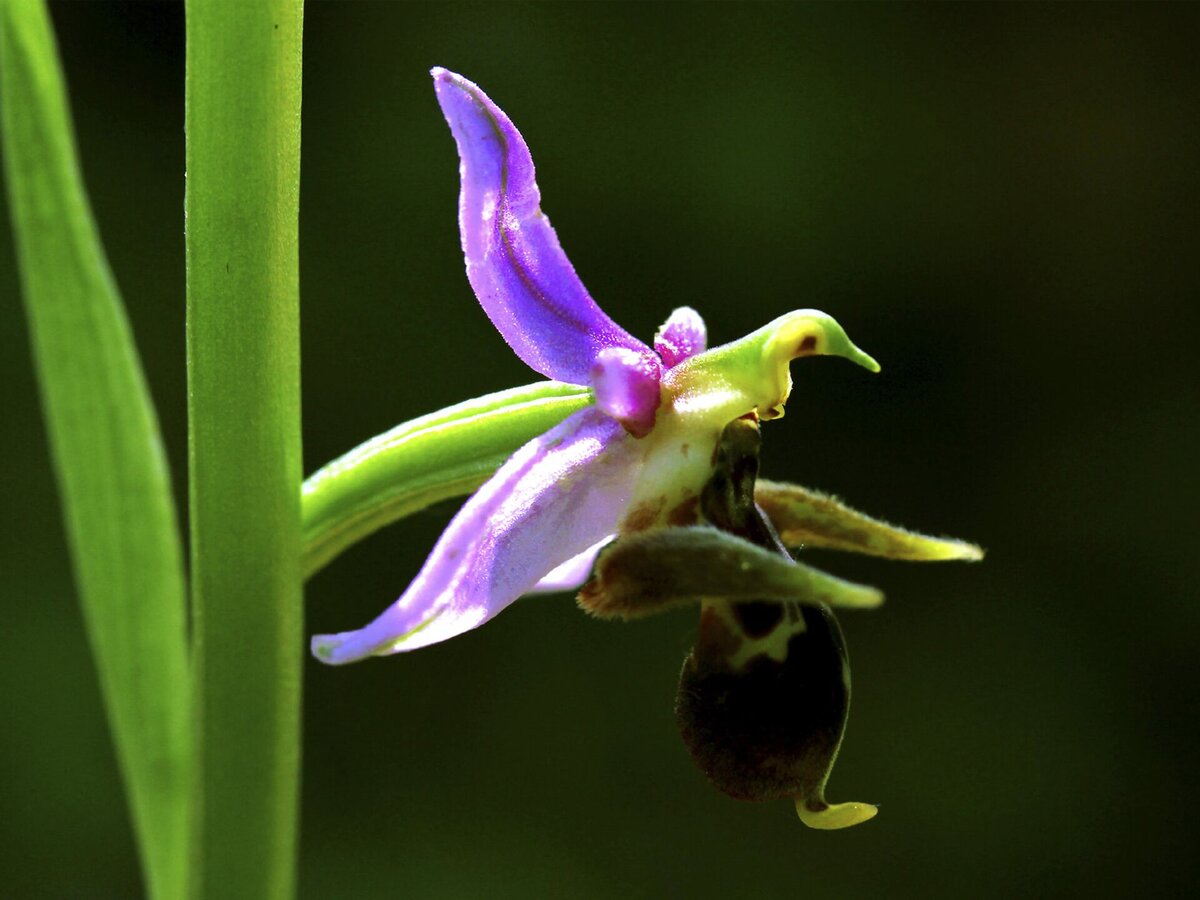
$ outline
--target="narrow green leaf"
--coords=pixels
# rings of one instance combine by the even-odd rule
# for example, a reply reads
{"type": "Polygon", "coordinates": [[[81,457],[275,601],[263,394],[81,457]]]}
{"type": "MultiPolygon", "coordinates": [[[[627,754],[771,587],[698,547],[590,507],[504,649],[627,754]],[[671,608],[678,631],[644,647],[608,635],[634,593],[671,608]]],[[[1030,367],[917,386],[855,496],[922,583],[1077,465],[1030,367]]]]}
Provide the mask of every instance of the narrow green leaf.
{"type": "Polygon", "coordinates": [[[298,309],[298,236],[302,7],[300,0],[188,0],[186,5],[187,285],[191,557],[194,619],[196,767],[191,895],[196,898],[284,898],[294,892],[298,802],[301,668],[303,645],[300,509],[301,468],[298,309]]]}
{"type": "Polygon", "coordinates": [[[90,211],[76,157],[63,80],[49,20],[41,0],[0,0],[0,95],[4,152],[25,304],[76,579],[106,707],[129,799],[147,890],[155,898],[178,898],[186,881],[189,756],[188,682],[181,546],[158,427],[129,326],[90,211]]]}
{"type": "Polygon", "coordinates": [[[542,382],[480,397],[405,423],[364,443],[321,468],[303,483],[304,572],[309,577],[347,548],[386,525],[444,499],[466,494],[480,486],[518,447],[593,401],[588,388],[555,382],[542,382]]]}

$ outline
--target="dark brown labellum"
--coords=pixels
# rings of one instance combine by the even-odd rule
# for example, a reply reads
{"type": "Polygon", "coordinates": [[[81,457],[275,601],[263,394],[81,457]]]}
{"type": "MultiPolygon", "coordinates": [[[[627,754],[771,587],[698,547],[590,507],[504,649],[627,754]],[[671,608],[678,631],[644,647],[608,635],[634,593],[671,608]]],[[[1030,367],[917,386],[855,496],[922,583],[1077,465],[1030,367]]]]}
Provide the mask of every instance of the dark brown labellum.
{"type": "MultiPolygon", "coordinates": [[[[823,606],[773,600],[738,602],[711,600],[703,602],[698,639],[682,668],[676,710],[682,736],[697,764],[718,789],[743,800],[794,798],[812,813],[826,809],[822,791],[844,731],[850,700],[849,668],[842,633],[832,613],[823,606]]],[[[700,509],[708,523],[787,557],[769,522],[753,501],[758,464],[759,435],[756,423],[740,419],[727,426],[718,449],[714,474],[701,496],[700,509]]]]}
{"type": "Polygon", "coordinates": [[[819,797],[840,741],[849,705],[849,680],[843,676],[845,656],[839,625],[827,609],[795,604],[802,625],[786,639],[786,656],[781,662],[762,652],[752,657],[739,669],[732,669],[727,661],[743,640],[714,608],[702,612],[699,640],[683,664],[675,710],[683,738],[699,767],[720,790],[739,799],[758,800],[819,797]]]}

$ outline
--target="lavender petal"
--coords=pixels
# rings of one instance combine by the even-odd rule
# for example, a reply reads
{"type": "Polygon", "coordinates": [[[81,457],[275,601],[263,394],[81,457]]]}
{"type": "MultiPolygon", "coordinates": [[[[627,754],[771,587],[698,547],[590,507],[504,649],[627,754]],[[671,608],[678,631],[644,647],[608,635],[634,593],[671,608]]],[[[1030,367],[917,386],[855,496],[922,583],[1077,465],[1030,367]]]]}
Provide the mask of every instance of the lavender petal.
{"type": "Polygon", "coordinates": [[[537,582],[529,593],[539,594],[543,593],[574,592],[584,585],[590,576],[599,552],[614,539],[616,535],[609,535],[599,541],[555,568],[537,582]]]}
{"type": "Polygon", "coordinates": [[[646,444],[627,435],[620,425],[593,407],[577,412],[555,428],[520,448],[454,517],[421,570],[404,594],[373,622],[360,630],[313,638],[312,653],[323,662],[341,664],[376,655],[406,651],[440,642],[483,624],[531,588],[552,569],[614,532],[628,502],[646,444]]]}
{"type": "Polygon", "coordinates": [[[642,353],[649,349],[610,319],[590,297],[560,246],[554,230],[539,207],[540,197],[529,149],[508,117],[473,83],[440,67],[432,73],[437,97],[456,141],[461,161],[460,228],[469,281],[488,316],[517,355],[534,370],[550,378],[577,384],[588,384],[588,372],[599,351],[607,347],[621,347],[642,353]]]}
{"type": "Polygon", "coordinates": [[[668,369],[689,358],[707,349],[707,332],[705,323],[697,311],[689,307],[681,307],[674,310],[659,329],[654,338],[654,348],[668,369]]]}

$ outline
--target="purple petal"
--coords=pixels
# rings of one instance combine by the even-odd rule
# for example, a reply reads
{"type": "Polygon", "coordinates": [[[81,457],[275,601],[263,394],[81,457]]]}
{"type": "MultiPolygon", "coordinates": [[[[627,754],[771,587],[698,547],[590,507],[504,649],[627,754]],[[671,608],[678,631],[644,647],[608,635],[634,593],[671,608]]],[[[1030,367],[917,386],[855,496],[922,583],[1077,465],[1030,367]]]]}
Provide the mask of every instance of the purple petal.
{"type": "Polygon", "coordinates": [[[597,408],[618,421],[634,437],[644,437],[653,427],[657,410],[661,402],[660,387],[662,366],[658,358],[648,351],[640,353],[615,346],[600,351],[590,371],[590,381],[595,391],[597,408]]]}
{"type": "Polygon", "coordinates": [[[562,250],[547,217],[539,209],[540,196],[529,150],[509,118],[473,83],[444,69],[434,68],[432,73],[437,97],[456,140],[461,161],[460,229],[470,283],[489,318],[519,357],[534,370],[550,378],[578,384],[588,384],[588,372],[599,351],[607,347],[623,347],[640,353],[649,349],[617,325],[593,302],[562,250]]]}
{"type": "Polygon", "coordinates": [[[614,539],[616,535],[609,535],[555,568],[545,576],[531,589],[530,593],[545,593],[574,591],[581,587],[589,578],[599,552],[614,539]]]}
{"type": "Polygon", "coordinates": [[[616,530],[638,474],[646,443],[632,438],[616,422],[594,408],[579,411],[552,430],[521,447],[463,507],[445,531],[417,577],[401,597],[371,624],[357,631],[314,637],[312,651],[323,662],[337,664],[414,649],[445,640],[482,624],[535,585],[546,573],[616,530]]]}
{"type": "Polygon", "coordinates": [[[699,313],[689,307],[681,307],[674,310],[655,335],[654,348],[662,360],[665,367],[669,369],[688,358],[705,350],[707,346],[707,335],[706,326],[699,313]]]}

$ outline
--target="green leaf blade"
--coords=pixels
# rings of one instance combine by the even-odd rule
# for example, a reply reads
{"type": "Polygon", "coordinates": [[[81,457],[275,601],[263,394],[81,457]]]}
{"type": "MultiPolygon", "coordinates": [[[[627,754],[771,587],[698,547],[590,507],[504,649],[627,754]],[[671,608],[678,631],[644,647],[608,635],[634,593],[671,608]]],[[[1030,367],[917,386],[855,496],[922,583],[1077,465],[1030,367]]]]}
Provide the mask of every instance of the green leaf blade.
{"type": "Polygon", "coordinates": [[[300,448],[298,232],[302,3],[292,0],[246,3],[191,0],[186,4],[187,268],[188,308],[189,472],[195,673],[196,768],[191,896],[198,898],[283,898],[294,893],[298,805],[301,665],[304,657],[300,549],[300,448]]]}
{"type": "Polygon", "coordinates": [[[186,882],[190,734],[184,583],[181,546],[161,437],[133,338],[91,214],[76,156],[64,85],[49,19],[41,0],[5,0],[0,3],[0,97],[5,161],[23,290],[36,366],[80,599],[130,805],[148,894],[159,898],[179,897],[186,882]]]}

